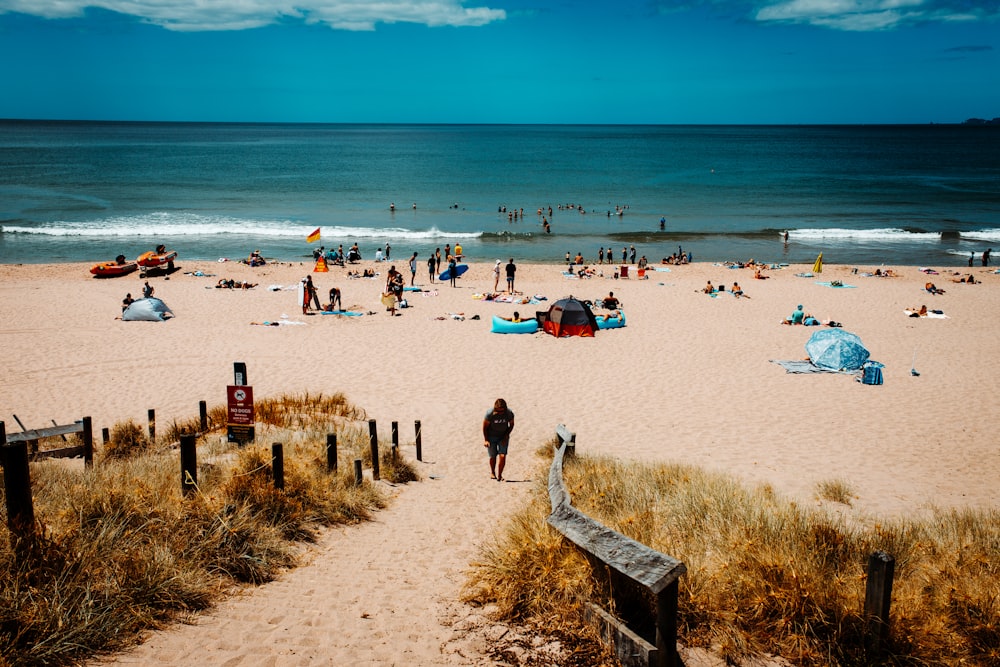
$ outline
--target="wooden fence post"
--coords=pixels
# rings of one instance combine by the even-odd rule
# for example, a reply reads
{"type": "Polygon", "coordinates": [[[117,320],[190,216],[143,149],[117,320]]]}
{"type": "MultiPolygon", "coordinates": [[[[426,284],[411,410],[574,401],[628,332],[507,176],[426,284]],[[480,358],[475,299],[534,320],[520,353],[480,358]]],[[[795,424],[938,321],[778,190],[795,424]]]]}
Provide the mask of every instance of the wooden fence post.
{"type": "Polygon", "coordinates": [[[372,477],[374,481],[380,481],[380,465],[378,451],[377,429],[376,420],[369,419],[370,449],[372,461],[372,477]]]}
{"type": "Polygon", "coordinates": [[[362,459],[355,459],[354,464],[355,486],[361,486],[363,482],[363,474],[362,459]]]}
{"type": "Polygon", "coordinates": [[[207,402],[202,399],[199,403],[200,428],[202,433],[207,432],[208,428],[207,402]]]}
{"type": "Polygon", "coordinates": [[[197,462],[196,439],[194,434],[181,434],[180,439],[181,469],[181,482],[182,493],[186,496],[193,492],[197,489],[197,462]]]}
{"type": "Polygon", "coordinates": [[[93,435],[92,418],[88,416],[83,418],[82,423],[83,430],[81,436],[83,441],[84,453],[84,459],[85,467],[89,468],[93,466],[93,435]]]}
{"type": "Polygon", "coordinates": [[[8,529],[11,534],[12,546],[16,548],[18,544],[30,544],[34,539],[35,523],[30,483],[30,475],[27,443],[23,441],[7,444],[4,422],[0,421],[0,464],[3,470],[8,529]]]}
{"type": "Polygon", "coordinates": [[[414,423],[415,427],[415,435],[416,457],[417,461],[422,461],[422,444],[421,421],[416,419],[414,423]]]}
{"type": "Polygon", "coordinates": [[[399,438],[398,421],[391,421],[391,441],[393,450],[398,450],[399,442],[399,438]]]}
{"type": "Polygon", "coordinates": [[[272,444],[272,471],[274,487],[283,491],[284,487],[283,444],[277,442],[272,444]]]}
{"type": "Polygon", "coordinates": [[[326,451],[327,463],[327,468],[328,472],[336,472],[338,467],[337,454],[337,436],[334,432],[327,435],[326,451]]]}
{"type": "Polygon", "coordinates": [[[155,409],[148,409],[148,432],[150,441],[155,442],[155,433],[156,429],[155,424],[155,409]]]}
{"type": "Polygon", "coordinates": [[[681,667],[680,657],[677,650],[677,616],[678,594],[679,585],[678,580],[674,581],[656,595],[656,635],[655,640],[659,657],[659,667],[681,667]]]}
{"type": "Polygon", "coordinates": [[[889,635],[889,626],[891,598],[894,574],[894,557],[882,551],[875,551],[869,558],[867,570],[867,578],[864,613],[867,621],[867,637],[869,644],[869,649],[875,654],[881,653],[883,646],[889,635]]]}

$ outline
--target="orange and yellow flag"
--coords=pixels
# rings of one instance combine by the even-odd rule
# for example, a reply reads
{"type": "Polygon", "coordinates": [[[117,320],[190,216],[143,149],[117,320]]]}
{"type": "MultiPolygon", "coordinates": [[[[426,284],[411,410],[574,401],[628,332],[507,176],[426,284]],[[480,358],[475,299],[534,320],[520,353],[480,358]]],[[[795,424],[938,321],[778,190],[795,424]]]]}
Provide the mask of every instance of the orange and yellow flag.
{"type": "Polygon", "coordinates": [[[312,233],[307,236],[307,242],[310,243],[320,240],[320,228],[316,228],[312,233]]]}

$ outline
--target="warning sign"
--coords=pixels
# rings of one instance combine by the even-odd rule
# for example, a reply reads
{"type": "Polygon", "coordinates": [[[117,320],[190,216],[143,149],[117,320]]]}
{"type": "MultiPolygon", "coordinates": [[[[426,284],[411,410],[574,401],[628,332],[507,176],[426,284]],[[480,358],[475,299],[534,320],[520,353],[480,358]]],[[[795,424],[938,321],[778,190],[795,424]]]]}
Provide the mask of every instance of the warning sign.
{"type": "Polygon", "coordinates": [[[227,423],[228,441],[243,444],[253,442],[255,435],[254,431],[255,419],[252,386],[242,385],[229,385],[227,389],[227,398],[228,414],[227,423]]]}
{"type": "Polygon", "coordinates": [[[313,272],[329,272],[328,266],[326,262],[324,256],[320,255],[317,260],[313,272]]]}

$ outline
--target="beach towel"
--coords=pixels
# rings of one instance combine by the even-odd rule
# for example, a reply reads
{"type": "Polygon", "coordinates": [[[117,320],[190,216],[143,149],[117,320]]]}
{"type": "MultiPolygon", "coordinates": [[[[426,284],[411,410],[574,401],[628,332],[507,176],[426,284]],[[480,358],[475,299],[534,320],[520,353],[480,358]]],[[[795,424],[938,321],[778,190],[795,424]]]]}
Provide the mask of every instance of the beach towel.
{"type": "Polygon", "coordinates": [[[829,287],[836,288],[854,288],[857,286],[842,283],[834,284],[839,281],[833,281],[827,282],[817,281],[816,284],[829,287]]]}
{"type": "Polygon", "coordinates": [[[929,310],[925,315],[921,316],[917,310],[905,309],[904,312],[907,317],[912,317],[916,318],[921,317],[925,317],[933,319],[948,319],[948,316],[943,313],[943,311],[937,310],[929,310]]]}
{"type": "Polygon", "coordinates": [[[814,277],[814,274],[810,272],[802,272],[800,273],[793,274],[797,277],[804,278],[809,278],[814,277]]]}
{"type": "Polygon", "coordinates": [[[790,374],[836,373],[839,374],[858,375],[858,371],[845,371],[822,368],[815,365],[810,361],[806,360],[770,360],[770,362],[781,366],[790,374]]]}
{"type": "Polygon", "coordinates": [[[352,311],[337,310],[333,311],[321,311],[320,314],[323,315],[339,315],[351,317],[355,317],[363,315],[363,312],[352,311]]]}

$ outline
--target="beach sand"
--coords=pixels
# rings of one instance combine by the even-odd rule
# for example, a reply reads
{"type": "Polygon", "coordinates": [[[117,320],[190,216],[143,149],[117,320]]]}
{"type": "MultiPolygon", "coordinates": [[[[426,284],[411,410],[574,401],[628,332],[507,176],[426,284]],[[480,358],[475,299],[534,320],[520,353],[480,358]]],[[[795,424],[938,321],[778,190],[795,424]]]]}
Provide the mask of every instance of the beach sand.
{"type": "Polygon", "coordinates": [[[998,413],[1000,276],[980,267],[970,270],[982,284],[955,284],[949,268],[929,277],[914,267],[892,267],[901,277],[869,278],[832,264],[816,277],[797,277],[811,265],[765,271],[767,280],[754,280],[752,271],[702,263],[649,272],[648,279],[566,278],[560,265],[518,265],[517,290],[548,298],[540,305],[494,303],[473,298],[493,289],[492,261],[473,264],[456,288],[428,282],[423,261],[415,283],[429,291],[405,293],[410,306],[391,318],[379,301],[388,264],[365,264],[383,273],[378,279],[348,279],[344,268],[313,274],[311,262],[251,268],[238,263],[184,262],[173,275],[148,280],[177,317],[162,323],[120,321],[120,303],[126,292],[139,297],[143,281],[136,275],[98,281],[81,265],[0,265],[0,314],[3,336],[0,417],[15,432],[14,413],[30,428],[93,416],[95,431],[131,417],[143,424],[151,407],[160,425],[197,415],[198,401],[223,405],[235,362],[245,362],[257,398],[291,392],[342,392],[388,432],[389,421],[399,421],[404,454],[413,455],[413,421],[422,421],[423,481],[392,489],[393,504],[369,524],[330,531],[306,556],[307,563],[274,582],[232,598],[190,624],[152,634],[143,645],[113,661],[138,665],[493,664],[485,650],[498,630],[481,611],[459,603],[459,587],[480,543],[491,538],[546,470],[533,452],[562,423],[577,434],[578,451],[647,461],[676,461],[722,471],[813,506],[819,481],[844,480],[856,494],[853,505],[832,508],[852,518],[918,516],[930,507],[996,507],[1000,459],[994,416],[998,413]],[[794,375],[768,360],[804,359],[804,342],[819,328],[780,325],[798,304],[821,320],[833,319],[861,337],[874,359],[884,364],[885,385],[869,386],[839,374],[794,375]],[[597,300],[611,290],[621,299],[628,325],[587,338],[490,334],[491,315],[531,314],[566,296],[597,300]],[[482,416],[501,395],[517,415],[505,484],[491,481],[481,437],[482,416]],[[344,308],[370,313],[360,317],[302,315],[294,287],[310,274],[324,298],[330,286],[342,289],[344,308]],[[706,280],[728,286],[738,279],[749,299],[701,294],[706,280]],[[903,309],[924,305],[944,311],[946,318],[909,318],[903,309]],[[219,277],[259,283],[253,290],[215,289],[219,277]],[[922,289],[928,280],[948,291],[935,297],[922,289]],[[838,279],[855,288],[833,288],[816,283],[838,279]],[[251,325],[283,319],[303,324],[251,325]]]}

